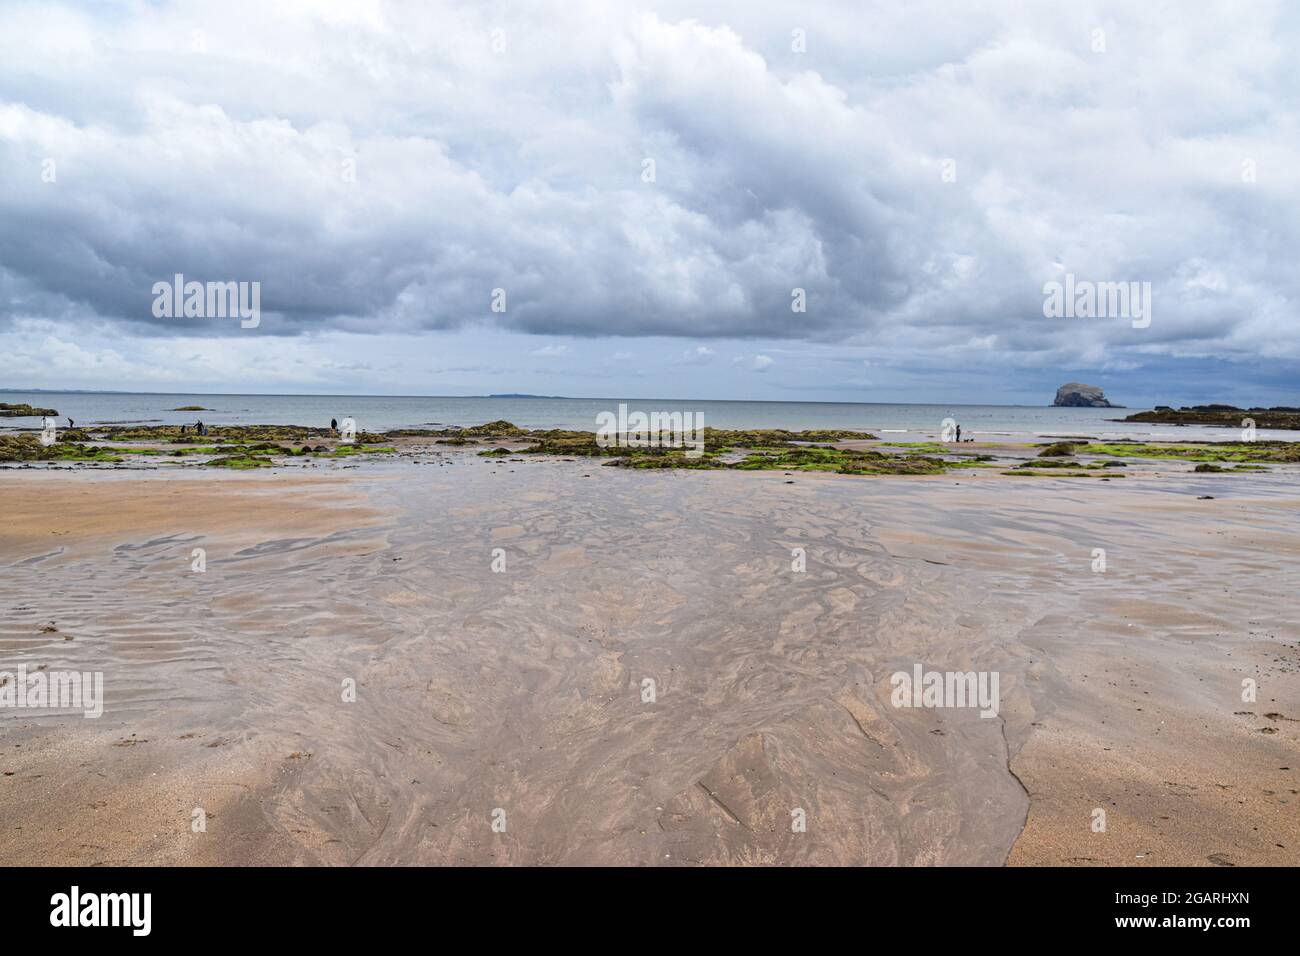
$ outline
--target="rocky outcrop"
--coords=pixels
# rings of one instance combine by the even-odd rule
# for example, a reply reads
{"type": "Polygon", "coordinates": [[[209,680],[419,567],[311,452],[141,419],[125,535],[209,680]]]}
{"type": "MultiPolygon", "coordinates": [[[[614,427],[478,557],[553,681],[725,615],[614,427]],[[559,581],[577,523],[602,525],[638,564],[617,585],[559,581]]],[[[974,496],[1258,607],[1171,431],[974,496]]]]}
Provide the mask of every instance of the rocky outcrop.
{"type": "Polygon", "coordinates": [[[36,407],[24,403],[20,404],[0,403],[0,417],[38,417],[47,416],[51,417],[59,415],[55,409],[36,407]]]}
{"type": "Polygon", "coordinates": [[[1300,408],[1284,406],[1244,409],[1222,404],[1187,406],[1177,409],[1167,406],[1158,406],[1152,411],[1135,413],[1126,417],[1123,421],[1188,425],[1213,425],[1236,428],[1244,427],[1244,421],[1248,418],[1259,428],[1300,430],[1300,408]]]}
{"type": "Polygon", "coordinates": [[[1100,407],[1104,408],[1117,407],[1107,400],[1099,387],[1076,382],[1072,382],[1061,386],[1057,392],[1053,405],[1071,407],[1100,407]]]}

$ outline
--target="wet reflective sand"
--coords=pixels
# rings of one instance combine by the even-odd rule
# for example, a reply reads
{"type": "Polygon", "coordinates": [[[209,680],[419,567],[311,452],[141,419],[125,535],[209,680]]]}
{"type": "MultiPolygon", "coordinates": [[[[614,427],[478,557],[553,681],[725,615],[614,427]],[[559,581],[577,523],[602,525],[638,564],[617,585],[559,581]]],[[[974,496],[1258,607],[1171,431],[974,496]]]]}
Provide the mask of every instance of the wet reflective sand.
{"type": "Polygon", "coordinates": [[[463,454],[442,468],[403,462],[314,475],[25,474],[0,476],[10,516],[0,534],[0,666],[104,671],[106,703],[101,719],[0,709],[0,863],[638,864],[1293,863],[1300,861],[1300,615],[1294,584],[1300,561],[1300,504],[1286,475],[1098,482],[873,478],[771,473],[626,471],[583,461],[488,461],[463,454]],[[890,675],[918,664],[937,671],[998,671],[1000,712],[892,707],[890,675]],[[1242,679],[1257,681],[1257,702],[1242,702],[1242,679]],[[1091,570],[1095,547],[1108,553],[1105,573],[1091,570]],[[193,571],[193,548],[205,551],[206,571],[193,571]]]}

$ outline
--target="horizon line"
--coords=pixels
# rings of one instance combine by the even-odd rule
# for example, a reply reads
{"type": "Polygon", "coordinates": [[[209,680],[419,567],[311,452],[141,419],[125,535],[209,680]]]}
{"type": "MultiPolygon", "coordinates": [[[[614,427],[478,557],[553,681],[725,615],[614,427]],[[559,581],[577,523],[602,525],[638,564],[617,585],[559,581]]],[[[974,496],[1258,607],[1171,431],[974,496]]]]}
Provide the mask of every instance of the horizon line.
{"type": "MultiPolygon", "coordinates": [[[[98,389],[63,389],[2,387],[0,394],[53,394],[174,396],[245,397],[376,398],[431,399],[526,399],[576,401],[665,402],[703,402],[747,404],[873,405],[925,405],[967,407],[1042,408],[1075,407],[1071,406],[1056,406],[1050,402],[1043,404],[1022,404],[990,402],[916,401],[905,402],[788,400],[784,399],[719,399],[612,396],[579,396],[537,395],[525,393],[502,393],[459,395],[424,395],[365,393],[270,393],[248,392],[165,392],[98,389]]],[[[1146,408],[1142,406],[1111,405],[1112,409],[1146,408]]]]}

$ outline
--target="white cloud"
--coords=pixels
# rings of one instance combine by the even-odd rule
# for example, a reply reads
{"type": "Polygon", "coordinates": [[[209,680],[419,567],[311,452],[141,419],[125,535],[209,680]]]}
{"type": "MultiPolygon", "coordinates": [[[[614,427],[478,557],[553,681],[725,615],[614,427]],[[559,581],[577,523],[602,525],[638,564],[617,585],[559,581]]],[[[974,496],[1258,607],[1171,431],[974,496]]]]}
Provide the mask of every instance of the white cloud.
{"type": "MultiPolygon", "coordinates": [[[[236,329],[155,321],[148,310],[152,282],[177,272],[202,279],[263,282],[262,363],[228,366],[231,385],[311,361],[314,335],[372,337],[375,364],[402,362],[395,343],[434,330],[483,329],[579,338],[659,336],[670,342],[664,366],[709,365],[718,342],[740,341],[755,372],[772,342],[871,349],[873,362],[943,375],[979,351],[989,368],[1158,367],[1204,380],[1201,362],[1278,362],[1277,378],[1296,370],[1300,181],[1293,174],[1300,143],[1291,73],[1298,26],[1282,5],[1208,2],[1186,17],[1161,6],[1088,0],[1063,8],[919,0],[905,17],[885,1],[801,9],[809,52],[790,51],[788,14],[741,2],[542,3],[503,11],[465,2],[242,5],[199,1],[113,7],[9,3],[0,15],[0,331],[28,319],[51,320],[60,373],[179,375],[168,344],[155,371],[150,341],[203,340],[215,361],[248,352],[236,329]],[[1153,327],[1043,320],[1041,284],[1064,270],[1094,281],[1152,281],[1156,306],[1153,327]],[[63,350],[106,322],[120,331],[103,349],[63,350]],[[807,289],[808,312],[790,313],[790,289],[807,289]],[[508,290],[508,310],[491,312],[492,289],[508,290]],[[1097,24],[1107,29],[1107,52],[1089,49],[1097,24]],[[656,182],[641,182],[643,158],[656,160],[656,182]],[[491,30],[505,30],[506,52],[492,51],[491,30]],[[56,161],[57,181],[42,182],[44,160],[56,161]]],[[[782,373],[819,385],[828,365],[782,357],[782,373]]]]}
{"type": "Polygon", "coordinates": [[[716,354],[715,350],[708,346],[701,345],[688,349],[682,353],[682,362],[686,364],[701,364],[709,362],[716,354]]]}
{"type": "Polygon", "coordinates": [[[769,356],[764,354],[757,354],[753,355],[744,355],[738,356],[733,360],[733,364],[744,367],[756,372],[763,372],[775,364],[775,360],[769,356]]]}

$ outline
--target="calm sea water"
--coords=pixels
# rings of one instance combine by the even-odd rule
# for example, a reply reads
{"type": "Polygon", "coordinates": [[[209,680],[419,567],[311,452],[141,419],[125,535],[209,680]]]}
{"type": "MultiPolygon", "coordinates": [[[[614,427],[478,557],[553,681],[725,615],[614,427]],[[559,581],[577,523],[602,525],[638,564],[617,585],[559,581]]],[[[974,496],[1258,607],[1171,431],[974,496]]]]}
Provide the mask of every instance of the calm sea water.
{"type": "MultiPolygon", "coordinates": [[[[468,426],[503,419],[525,428],[568,428],[595,431],[597,414],[616,411],[621,400],[632,410],[703,413],[705,425],[722,428],[843,428],[869,431],[906,441],[937,438],[945,418],[953,418],[963,428],[963,437],[1018,440],[1050,436],[1073,436],[1231,440],[1237,437],[1237,430],[1123,423],[1114,420],[1139,410],[940,404],[871,404],[792,402],[692,401],[633,399],[257,395],[60,392],[0,393],[0,401],[58,409],[61,427],[69,416],[79,424],[116,423],[180,424],[202,420],[208,424],[291,424],[327,426],[331,419],[355,418],[358,429],[374,431],[408,427],[468,426]],[[176,411],[186,405],[202,405],[205,411],[176,411]]],[[[0,428],[39,428],[39,419],[0,417],[0,428]]],[[[1260,437],[1300,440],[1300,432],[1260,431],[1260,437]]]]}

